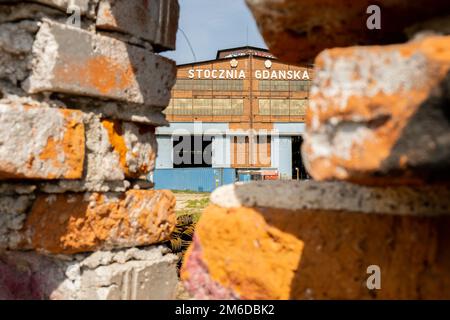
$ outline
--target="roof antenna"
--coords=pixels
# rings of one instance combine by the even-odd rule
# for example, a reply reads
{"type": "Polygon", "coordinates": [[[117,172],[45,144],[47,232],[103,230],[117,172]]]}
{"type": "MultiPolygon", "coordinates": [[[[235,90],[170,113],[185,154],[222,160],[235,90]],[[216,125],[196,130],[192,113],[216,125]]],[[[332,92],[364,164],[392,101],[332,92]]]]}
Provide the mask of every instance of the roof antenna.
{"type": "Polygon", "coordinates": [[[249,46],[249,28],[247,23],[246,35],[246,39],[247,47],[249,46]]]}
{"type": "Polygon", "coordinates": [[[189,40],[189,39],[185,33],[181,28],[182,27],[177,28],[179,29],[184,37],[190,49],[194,59],[194,62],[198,61],[197,60],[195,53],[189,40]]]}

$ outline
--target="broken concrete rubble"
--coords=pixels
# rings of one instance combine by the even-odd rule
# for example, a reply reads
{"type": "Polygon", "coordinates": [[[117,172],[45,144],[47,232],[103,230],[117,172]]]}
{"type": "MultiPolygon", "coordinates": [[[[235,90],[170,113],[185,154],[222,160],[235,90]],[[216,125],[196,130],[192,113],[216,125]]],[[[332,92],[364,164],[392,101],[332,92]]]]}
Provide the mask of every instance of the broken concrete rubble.
{"type": "Polygon", "coordinates": [[[449,99],[450,43],[450,36],[430,36],[400,45],[365,47],[357,47],[325,50],[316,58],[316,76],[311,92],[311,101],[307,118],[307,130],[303,150],[308,171],[315,179],[324,180],[336,178],[363,183],[404,184],[415,184],[448,181],[450,177],[443,168],[450,166],[450,126],[447,108],[449,99]]]}
{"type": "Polygon", "coordinates": [[[135,248],[131,249],[111,251],[99,251],[89,254],[81,254],[73,256],[46,256],[30,252],[10,252],[0,257],[0,299],[28,299],[77,300],[137,300],[174,299],[177,281],[176,256],[168,253],[166,248],[159,246],[139,249],[135,248]]]}
{"type": "Polygon", "coordinates": [[[153,183],[146,178],[154,170],[157,147],[154,127],[167,124],[163,111],[168,103],[175,76],[175,63],[156,53],[175,46],[178,15],[178,1],[141,0],[132,2],[101,0],[55,0],[13,1],[0,1],[0,274],[0,299],[173,299],[177,285],[177,257],[170,254],[165,246],[156,244],[166,241],[175,227],[175,197],[168,191],[152,191],[153,183]],[[79,26],[67,22],[80,17],[79,26]]]}
{"type": "Polygon", "coordinates": [[[449,153],[448,75],[449,71],[448,15],[450,9],[445,1],[390,1],[376,4],[381,8],[382,29],[370,30],[366,26],[366,10],[372,3],[364,1],[247,0],[271,52],[286,62],[297,63],[311,62],[317,54],[302,155],[312,176],[321,181],[287,182],[253,182],[222,187],[211,194],[211,205],[206,209],[197,225],[193,242],[186,255],[181,273],[185,288],[197,299],[450,299],[449,269],[450,257],[446,249],[450,242],[447,235],[450,222],[449,153]],[[369,282],[374,269],[381,285],[372,286],[369,282]],[[410,36],[411,42],[386,46],[379,45],[407,41],[410,36]],[[358,45],[354,48],[331,48],[358,45]]]}
{"type": "Polygon", "coordinates": [[[420,23],[436,18],[448,16],[450,11],[447,1],[443,0],[417,0],[413,2],[405,0],[394,0],[387,2],[375,2],[368,0],[346,0],[342,1],[324,0],[315,1],[301,0],[246,0],[255,18],[263,36],[272,53],[279,58],[287,62],[294,63],[312,62],[315,56],[324,49],[357,45],[366,45],[400,43],[409,39],[406,31],[410,26],[420,27],[420,23]],[[382,25],[380,29],[369,29],[366,24],[370,14],[366,13],[370,5],[376,5],[380,8],[382,25]]]}
{"type": "Polygon", "coordinates": [[[392,187],[388,188],[362,187],[340,182],[327,183],[309,182],[256,182],[246,184],[221,187],[211,195],[211,206],[206,209],[197,225],[193,243],[188,252],[183,265],[182,276],[186,288],[198,299],[433,299],[450,297],[450,283],[447,276],[450,257],[445,251],[446,235],[450,220],[449,187],[443,187],[439,189],[425,188],[392,187]],[[371,265],[378,265],[382,271],[382,290],[370,291],[366,285],[367,269],[371,265]]]}

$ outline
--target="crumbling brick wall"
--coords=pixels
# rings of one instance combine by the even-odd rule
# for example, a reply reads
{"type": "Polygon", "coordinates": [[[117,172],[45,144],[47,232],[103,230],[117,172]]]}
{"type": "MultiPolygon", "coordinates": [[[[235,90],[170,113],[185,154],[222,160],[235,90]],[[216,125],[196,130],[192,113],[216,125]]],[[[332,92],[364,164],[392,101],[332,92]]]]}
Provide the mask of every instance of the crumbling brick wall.
{"type": "Polygon", "coordinates": [[[450,299],[450,263],[448,230],[450,221],[450,153],[449,80],[450,64],[449,7],[447,1],[410,1],[398,0],[379,2],[382,18],[381,29],[369,30],[366,25],[368,1],[247,0],[270,48],[279,58],[292,63],[304,63],[314,59],[315,68],[302,155],[309,173],[318,181],[296,182],[258,182],[226,186],[218,189],[211,195],[211,203],[197,225],[193,243],[189,249],[181,271],[185,286],[196,298],[252,299],[450,299]],[[372,270],[377,270],[380,281],[374,288],[368,283],[372,270]]]}
{"type": "Polygon", "coordinates": [[[152,183],[145,178],[154,170],[157,149],[154,127],[167,124],[162,112],[169,102],[171,88],[175,81],[176,66],[174,62],[159,55],[162,50],[174,49],[179,7],[176,0],[151,1],[97,0],[60,1],[53,0],[18,1],[7,0],[0,3],[0,299],[173,299],[177,282],[176,265],[178,259],[158,243],[168,239],[175,225],[174,197],[170,192],[152,190],[152,183]]]}

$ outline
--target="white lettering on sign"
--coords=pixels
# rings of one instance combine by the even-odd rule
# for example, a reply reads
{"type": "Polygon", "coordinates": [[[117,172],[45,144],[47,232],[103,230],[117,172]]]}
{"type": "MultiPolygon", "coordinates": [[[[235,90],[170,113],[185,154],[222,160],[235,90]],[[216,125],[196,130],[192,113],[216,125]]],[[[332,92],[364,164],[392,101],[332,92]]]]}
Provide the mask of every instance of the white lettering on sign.
{"type": "Polygon", "coordinates": [[[268,79],[277,80],[308,80],[310,79],[309,75],[307,71],[298,71],[288,70],[290,71],[282,70],[275,70],[271,71],[267,70],[256,70],[255,73],[255,78],[257,79],[270,80],[268,79]]]}
{"type": "MultiPolygon", "coordinates": [[[[246,79],[246,74],[244,70],[239,70],[233,69],[229,70],[217,69],[213,70],[207,69],[190,69],[188,72],[189,79],[246,79]]],[[[297,71],[291,70],[256,70],[253,76],[257,79],[268,80],[310,80],[309,74],[307,70],[302,71],[302,70],[297,71]]]]}
{"type": "Polygon", "coordinates": [[[238,70],[234,69],[230,70],[222,70],[224,69],[219,70],[217,69],[213,70],[205,69],[206,70],[200,69],[197,70],[191,69],[188,72],[188,77],[191,79],[195,79],[193,78],[200,79],[245,79],[246,75],[244,70],[238,70]]]}

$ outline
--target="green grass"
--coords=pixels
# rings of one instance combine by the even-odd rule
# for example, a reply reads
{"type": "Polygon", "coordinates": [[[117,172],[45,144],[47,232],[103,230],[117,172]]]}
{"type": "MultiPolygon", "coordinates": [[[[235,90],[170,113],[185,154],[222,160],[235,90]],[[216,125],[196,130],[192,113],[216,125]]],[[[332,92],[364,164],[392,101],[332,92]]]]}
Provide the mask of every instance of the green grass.
{"type": "Polygon", "coordinates": [[[211,193],[209,192],[192,191],[188,190],[169,190],[175,194],[179,193],[188,194],[203,194],[207,195],[211,193]]]}
{"type": "Polygon", "coordinates": [[[196,209],[200,208],[202,209],[206,207],[209,203],[209,198],[201,198],[203,199],[193,200],[189,200],[188,199],[186,208],[192,209],[196,209]]]}

